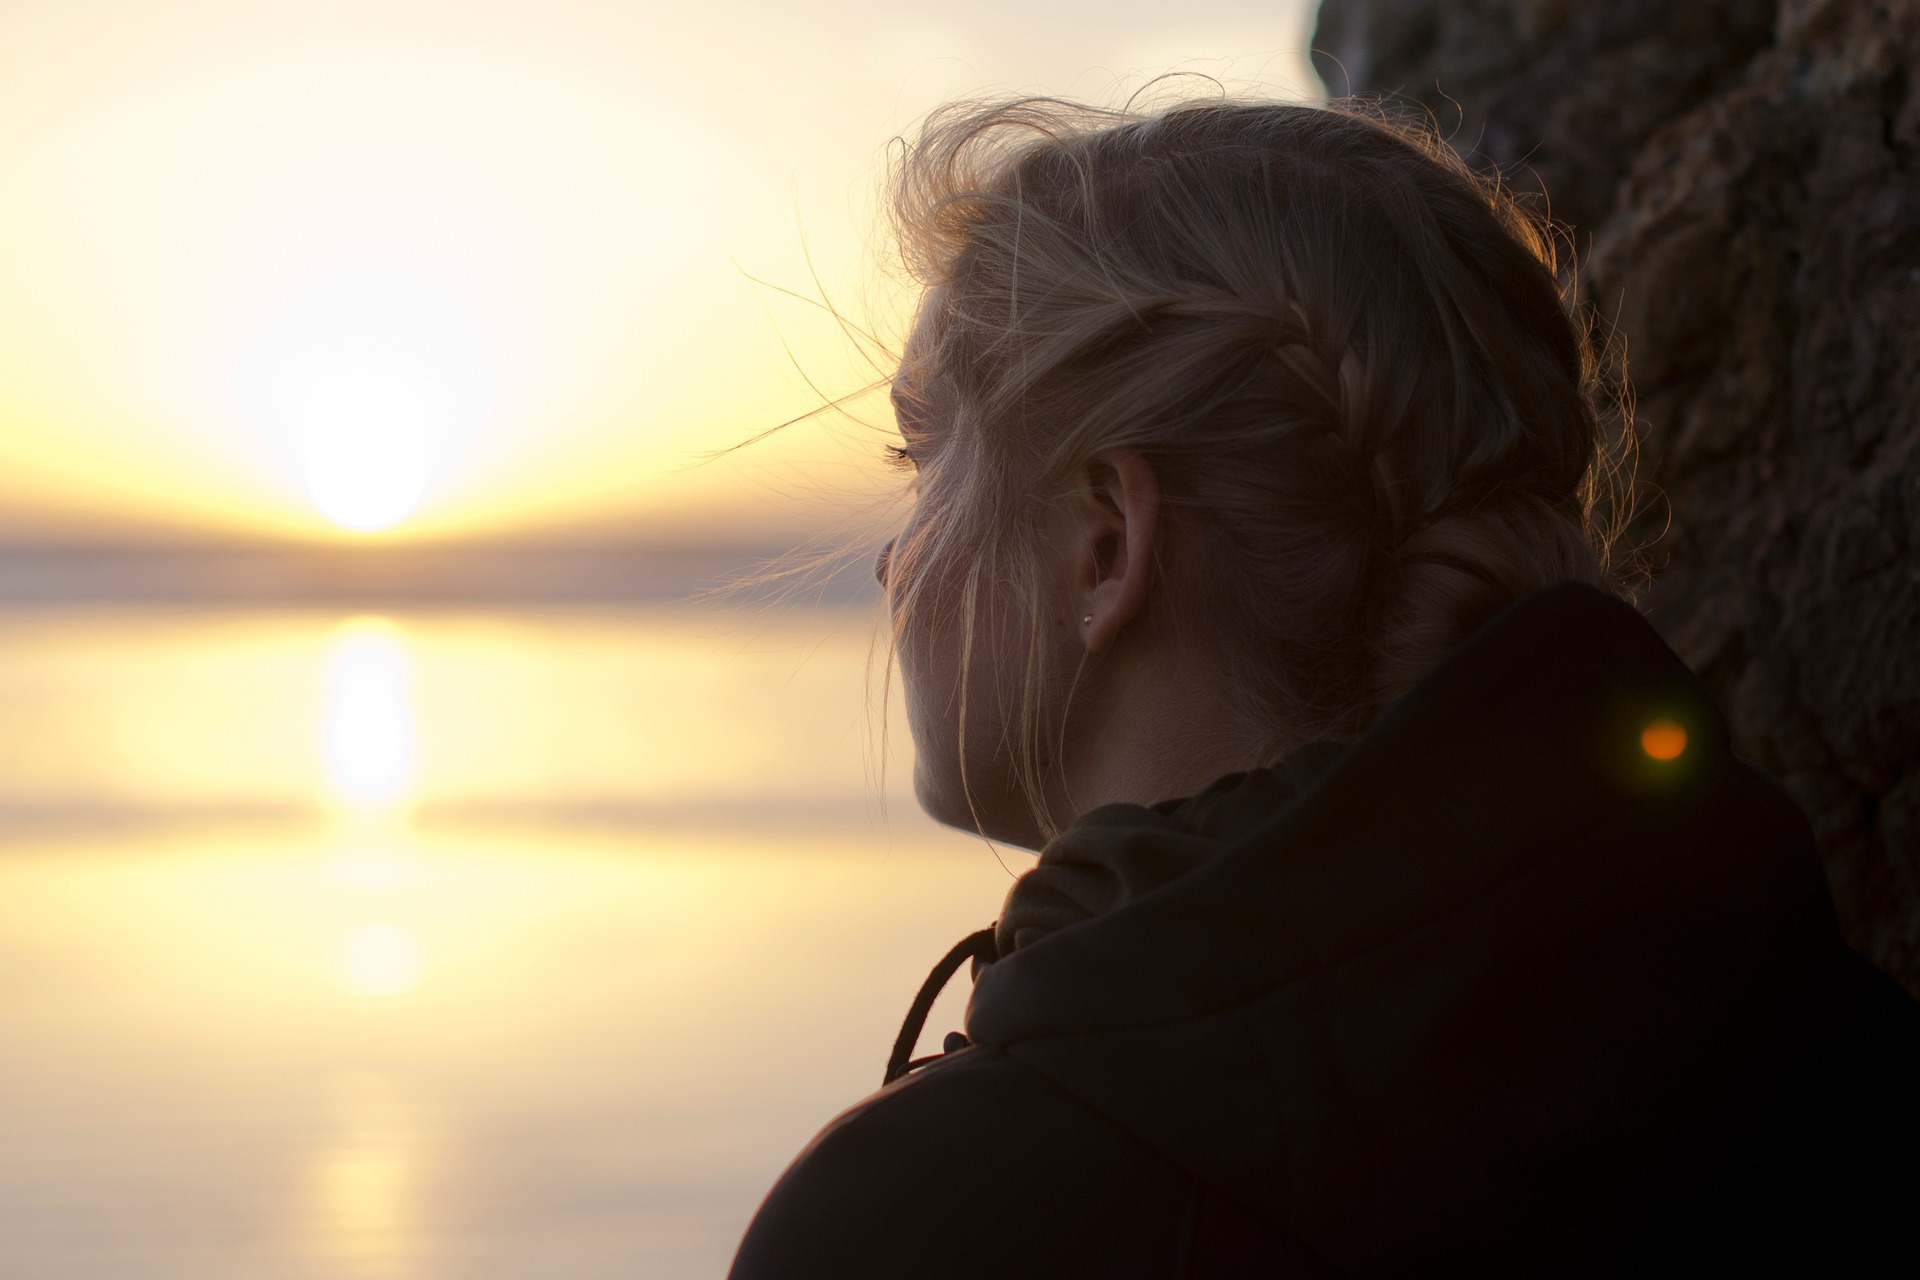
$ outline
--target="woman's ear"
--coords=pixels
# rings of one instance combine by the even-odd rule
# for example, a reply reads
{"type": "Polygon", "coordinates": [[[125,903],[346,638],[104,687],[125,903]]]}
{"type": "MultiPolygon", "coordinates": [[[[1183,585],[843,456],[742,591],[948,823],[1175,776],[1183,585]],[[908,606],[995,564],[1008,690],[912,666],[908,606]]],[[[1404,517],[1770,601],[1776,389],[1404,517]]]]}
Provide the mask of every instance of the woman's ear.
{"type": "Polygon", "coordinates": [[[1092,653],[1106,652],[1144,608],[1158,568],[1156,548],[1162,509],[1157,477],[1144,457],[1133,449],[1112,449],[1093,455],[1080,475],[1074,572],[1081,605],[1079,612],[1083,642],[1092,653]]]}

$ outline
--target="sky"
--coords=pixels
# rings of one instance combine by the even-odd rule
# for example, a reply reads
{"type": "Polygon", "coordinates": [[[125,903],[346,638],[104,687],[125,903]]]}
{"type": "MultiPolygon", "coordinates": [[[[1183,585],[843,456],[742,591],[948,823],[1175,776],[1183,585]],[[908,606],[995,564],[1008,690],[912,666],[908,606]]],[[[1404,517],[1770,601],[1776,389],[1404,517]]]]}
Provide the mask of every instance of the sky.
{"type": "MultiPolygon", "coordinates": [[[[1204,72],[1240,92],[1308,99],[1320,91],[1305,57],[1315,0],[979,2],[939,13],[865,1],[680,5],[621,0],[9,0],[0,5],[0,542],[283,537],[304,540],[602,537],[712,538],[820,526],[879,490],[878,436],[828,414],[734,454],[716,453],[872,380],[877,371],[818,301],[895,340],[910,318],[912,295],[886,268],[878,210],[888,141],[951,97],[1040,91],[1111,103],[1166,70],[1204,72]]],[[[877,399],[862,420],[885,424],[877,399]]]]}

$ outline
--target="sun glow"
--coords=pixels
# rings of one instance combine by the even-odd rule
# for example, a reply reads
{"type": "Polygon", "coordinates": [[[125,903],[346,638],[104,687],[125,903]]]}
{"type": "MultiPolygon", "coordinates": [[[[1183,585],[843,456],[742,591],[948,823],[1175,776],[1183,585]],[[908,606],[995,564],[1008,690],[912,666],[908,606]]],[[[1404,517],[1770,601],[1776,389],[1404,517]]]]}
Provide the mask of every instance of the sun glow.
{"type": "Polygon", "coordinates": [[[1310,0],[1250,0],[1090,26],[1075,5],[1031,5],[1018,42],[1003,39],[990,9],[926,16],[855,0],[823,22],[813,6],[751,5],[756,39],[740,41],[733,8],[592,0],[274,0],[117,4],[107,39],[97,4],[0,3],[0,448],[0,527],[98,531],[105,519],[277,536],[436,538],[555,525],[726,531],[817,520],[769,508],[791,474],[843,474],[845,457],[814,430],[786,432],[710,465],[692,465],[877,373],[842,319],[897,339],[913,304],[911,288],[875,266],[880,144],[937,103],[999,85],[1030,85],[1113,102],[1175,63],[1222,77],[1227,89],[1310,91],[1310,0]],[[834,310],[783,294],[815,283],[834,310]]]}

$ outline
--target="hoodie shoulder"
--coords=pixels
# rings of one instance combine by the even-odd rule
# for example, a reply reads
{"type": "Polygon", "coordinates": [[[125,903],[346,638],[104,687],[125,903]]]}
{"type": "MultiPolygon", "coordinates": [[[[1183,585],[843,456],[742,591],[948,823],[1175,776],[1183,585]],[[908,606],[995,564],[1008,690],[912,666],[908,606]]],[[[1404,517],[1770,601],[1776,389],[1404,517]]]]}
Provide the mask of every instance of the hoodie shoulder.
{"type": "Polygon", "coordinates": [[[902,1275],[938,1277],[1099,1275],[1117,1280],[1133,1277],[1331,1275],[1307,1259],[1292,1270],[1273,1270],[1288,1250],[1267,1228],[1204,1190],[1193,1178],[1004,1052],[977,1047],[954,1053],[880,1091],[829,1123],[782,1175],[755,1216],[736,1257],[730,1280],[790,1280],[902,1275]]]}

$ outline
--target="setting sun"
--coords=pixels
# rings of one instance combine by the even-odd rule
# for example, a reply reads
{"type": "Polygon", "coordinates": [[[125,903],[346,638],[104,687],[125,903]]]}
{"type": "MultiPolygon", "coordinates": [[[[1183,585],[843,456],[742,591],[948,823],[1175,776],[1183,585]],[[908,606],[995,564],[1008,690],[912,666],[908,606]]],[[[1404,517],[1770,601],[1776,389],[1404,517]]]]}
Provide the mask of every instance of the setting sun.
{"type": "Polygon", "coordinates": [[[309,443],[305,461],[305,480],[314,505],[327,518],[343,528],[359,532],[376,532],[401,523],[419,503],[428,476],[424,451],[417,441],[390,437],[380,429],[380,420],[370,415],[316,435],[309,443]]]}
{"type": "Polygon", "coordinates": [[[277,449],[296,458],[308,496],[320,514],[344,529],[368,533],[395,526],[415,511],[433,477],[454,457],[482,420],[490,402],[493,362],[485,340],[450,290],[426,278],[391,270],[343,270],[314,283],[293,297],[242,361],[235,378],[236,396],[246,417],[277,449]]]}

